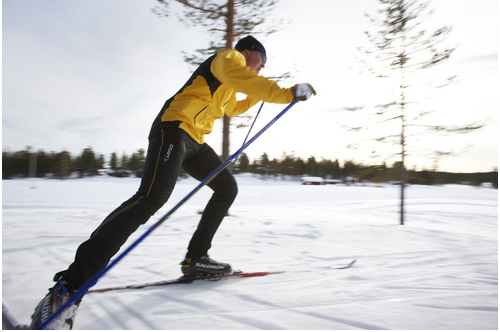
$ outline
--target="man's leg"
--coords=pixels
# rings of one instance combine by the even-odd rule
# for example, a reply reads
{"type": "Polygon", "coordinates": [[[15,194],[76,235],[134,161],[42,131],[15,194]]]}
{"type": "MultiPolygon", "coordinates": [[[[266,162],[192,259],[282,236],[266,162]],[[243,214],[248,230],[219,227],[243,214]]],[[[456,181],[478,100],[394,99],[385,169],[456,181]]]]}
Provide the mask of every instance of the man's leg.
{"type": "Polygon", "coordinates": [[[63,278],[69,281],[77,289],[95,274],[107,265],[112,257],[116,254],[132,233],[136,231],[139,226],[144,223],[167,201],[175,186],[185,152],[185,132],[177,128],[167,128],[151,136],[145,163],[141,184],[137,193],[111,213],[92,234],[90,238],[79,246],[76,254],[74,263],[63,274],[63,278]]]}
{"type": "MultiPolygon", "coordinates": [[[[238,191],[236,182],[233,176],[229,170],[225,169],[207,185],[213,190],[213,195],[206,206],[198,226],[188,246],[188,253],[192,255],[201,256],[207,255],[208,250],[210,249],[212,240],[219,226],[236,197],[238,191]]],[[[222,162],[219,156],[207,144],[203,144],[197,152],[191,156],[187,156],[182,168],[197,180],[201,181],[219,166],[222,162]]]]}
{"type": "MultiPolygon", "coordinates": [[[[164,204],[169,197],[175,185],[185,152],[184,137],[177,128],[167,128],[151,135],[149,147],[140,188],[137,193],[109,215],[93,233],[90,238],[79,246],[74,261],[67,270],[56,274],[54,278],[55,284],[37,306],[32,317],[30,328],[37,328],[46,323],[50,316],[66,304],[71,295],[94,275],[106,266],[111,258],[120,248],[131,234],[164,204]]],[[[72,327],[79,301],[69,308],[56,320],[50,324],[49,329],[67,329],[72,327]]]]}

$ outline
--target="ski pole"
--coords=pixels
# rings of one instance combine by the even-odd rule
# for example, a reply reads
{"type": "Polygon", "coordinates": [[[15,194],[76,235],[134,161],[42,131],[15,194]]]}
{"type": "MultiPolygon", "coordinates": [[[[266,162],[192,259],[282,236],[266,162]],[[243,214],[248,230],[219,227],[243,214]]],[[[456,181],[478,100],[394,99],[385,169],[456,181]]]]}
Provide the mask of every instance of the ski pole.
{"type": "Polygon", "coordinates": [[[229,157],[218,167],[213,171],[188,194],[168,212],[155,223],[106,267],[97,273],[80,288],[76,293],[71,296],[69,300],[54,313],[47,321],[40,325],[37,329],[43,330],[56,318],[65,310],[74,303],[83,297],[88,290],[97,283],[99,279],[117,264],[136,247],[141,242],[146,238],[157,228],[205,185],[209,183],[221,172],[228,167],[232,160],[236,158],[250,145],[266,131],[294,105],[297,101],[293,101],[283,110],[238,150],[234,154],[229,157]]]}
{"type": "MultiPolygon", "coordinates": [[[[259,116],[260,112],[261,111],[264,104],[264,102],[262,102],[260,107],[254,119],[246,136],[242,145],[242,146],[245,145],[246,142],[255,123],[258,116],[259,116]]],[[[231,166],[230,171],[232,171],[237,160],[237,158],[235,158],[231,166]]]]}

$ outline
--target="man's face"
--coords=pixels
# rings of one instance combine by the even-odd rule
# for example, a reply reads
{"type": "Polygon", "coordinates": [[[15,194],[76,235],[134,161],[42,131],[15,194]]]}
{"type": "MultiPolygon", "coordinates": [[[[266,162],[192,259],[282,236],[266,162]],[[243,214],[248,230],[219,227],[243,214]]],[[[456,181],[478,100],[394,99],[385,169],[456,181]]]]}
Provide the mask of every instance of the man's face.
{"type": "Polygon", "coordinates": [[[262,68],[264,68],[265,65],[262,60],[262,56],[261,52],[257,51],[244,50],[244,54],[246,59],[246,62],[247,66],[254,70],[258,74],[262,68]]]}

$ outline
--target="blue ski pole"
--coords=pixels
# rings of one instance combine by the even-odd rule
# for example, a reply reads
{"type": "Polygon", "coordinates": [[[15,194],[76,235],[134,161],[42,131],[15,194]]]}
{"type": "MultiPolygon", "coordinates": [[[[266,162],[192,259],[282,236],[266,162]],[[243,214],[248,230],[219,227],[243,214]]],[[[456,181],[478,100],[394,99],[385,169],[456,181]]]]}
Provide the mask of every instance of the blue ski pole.
{"type": "Polygon", "coordinates": [[[202,181],[187,195],[168,212],[162,217],[145,232],[105,268],[97,273],[88,281],[62,306],[45,322],[37,328],[41,330],[46,328],[51,322],[74,303],[83,297],[88,290],[105,274],[117,264],[136,247],[141,242],[146,238],[167,219],[204,186],[209,183],[223,170],[228,167],[232,160],[236,158],[250,145],[266,131],[294,105],[297,101],[293,101],[282,111],[257,133],[246,143],[211,173],[202,181]]]}

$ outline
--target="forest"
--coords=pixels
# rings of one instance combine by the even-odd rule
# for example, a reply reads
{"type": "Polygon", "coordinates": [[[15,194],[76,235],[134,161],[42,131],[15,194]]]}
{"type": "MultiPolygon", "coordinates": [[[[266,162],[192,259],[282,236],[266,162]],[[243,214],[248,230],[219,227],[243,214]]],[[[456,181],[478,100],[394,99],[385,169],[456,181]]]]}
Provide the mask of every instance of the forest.
{"type": "MultiPolygon", "coordinates": [[[[141,177],[145,158],[145,151],[141,149],[129,155],[113,153],[106,159],[104,155],[95,153],[91,147],[87,147],[78,155],[74,156],[66,151],[58,152],[32,151],[28,149],[14,152],[2,151],[2,180],[32,177],[43,178],[66,179],[108,175],[118,177],[141,177]]],[[[318,160],[312,156],[306,159],[283,153],[282,157],[270,159],[264,152],[259,159],[251,161],[246,154],[242,153],[232,170],[234,174],[243,172],[257,174],[267,178],[293,177],[298,179],[302,176],[314,176],[326,179],[337,179],[342,180],[349,176],[357,177],[361,182],[385,183],[400,181],[401,163],[397,162],[391,165],[366,165],[350,161],[328,160],[324,159],[318,160]]],[[[412,184],[432,185],[449,184],[459,184],[480,185],[484,183],[490,183],[498,189],[498,171],[471,173],[454,173],[429,170],[415,170],[407,169],[407,183],[412,184]]],[[[181,172],[181,176],[188,176],[181,172]]]]}

